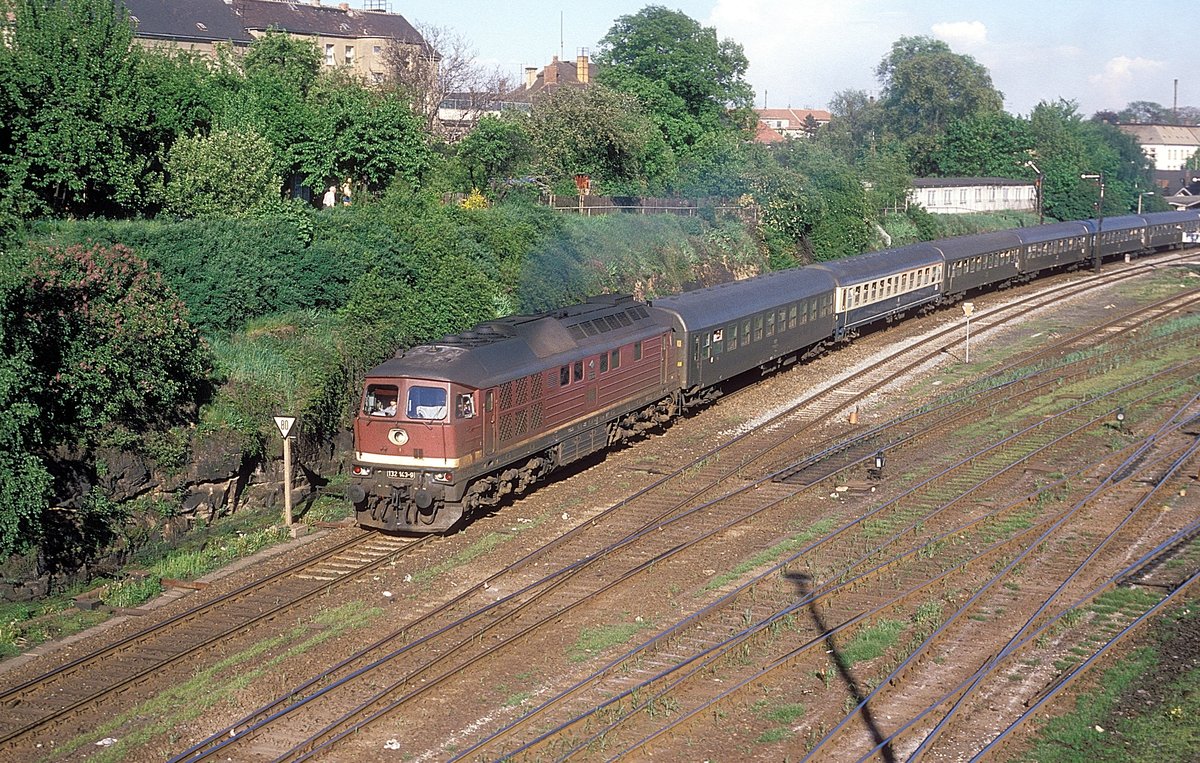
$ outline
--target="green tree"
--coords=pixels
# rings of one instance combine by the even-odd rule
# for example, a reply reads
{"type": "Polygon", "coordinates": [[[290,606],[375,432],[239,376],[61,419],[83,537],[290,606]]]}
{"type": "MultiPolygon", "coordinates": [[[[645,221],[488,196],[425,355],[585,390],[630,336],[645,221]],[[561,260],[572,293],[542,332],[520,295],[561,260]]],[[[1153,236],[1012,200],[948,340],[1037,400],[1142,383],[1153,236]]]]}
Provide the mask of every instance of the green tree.
{"type": "Polygon", "coordinates": [[[456,157],[464,177],[459,189],[465,192],[474,189],[497,189],[503,181],[514,177],[525,170],[532,159],[531,145],[526,121],[509,117],[497,117],[488,115],[483,117],[469,134],[456,145],[456,157]]]}
{"type": "Polygon", "coordinates": [[[282,180],[274,170],[277,165],[274,149],[270,142],[256,133],[219,130],[210,135],[180,138],[172,147],[167,158],[166,209],[179,217],[230,217],[253,216],[278,205],[282,180]]]}
{"type": "Polygon", "coordinates": [[[1004,97],[994,88],[988,70],[970,56],[954,53],[946,43],[927,37],[901,37],[877,67],[876,74],[882,86],[882,101],[889,125],[903,138],[929,131],[941,132],[947,129],[952,120],[1001,111],[1004,97]]]}
{"type": "Polygon", "coordinates": [[[1028,121],[1001,111],[973,115],[956,121],[949,126],[942,146],[935,158],[940,175],[947,176],[1023,177],[1029,174],[1025,165],[1033,148],[1028,121]]]}
{"type": "Polygon", "coordinates": [[[228,130],[243,132],[255,132],[267,138],[275,148],[276,164],[273,170],[287,181],[301,172],[301,158],[297,156],[295,148],[305,142],[312,118],[309,110],[308,95],[318,78],[321,68],[320,52],[312,41],[293,38],[282,32],[270,30],[266,35],[252,43],[243,60],[244,79],[239,86],[227,93],[222,103],[216,124],[228,130]]]}
{"type": "Polygon", "coordinates": [[[611,194],[642,194],[659,192],[674,174],[674,156],[655,127],[632,97],[603,86],[594,86],[586,89],[562,88],[536,101],[530,116],[529,131],[537,173],[545,176],[563,192],[570,192],[566,186],[576,174],[589,174],[598,193],[611,194]]]}
{"type": "Polygon", "coordinates": [[[673,150],[681,154],[697,143],[703,134],[728,127],[748,130],[752,124],[753,90],[744,79],[748,63],[741,46],[728,39],[718,40],[715,29],[703,27],[685,14],[652,4],[635,14],[620,17],[602,40],[596,60],[600,67],[598,80],[615,89],[635,95],[645,106],[673,150]]]}
{"type": "Polygon", "coordinates": [[[1098,194],[1094,181],[1083,181],[1079,175],[1104,173],[1106,185],[1104,215],[1126,214],[1135,207],[1138,187],[1151,188],[1152,171],[1148,160],[1134,140],[1111,124],[1082,120],[1073,101],[1040,102],[1030,115],[1030,133],[1033,139],[1033,159],[1045,174],[1044,189],[1044,207],[1047,215],[1060,220],[1095,217],[1098,194]]]}
{"type": "Polygon", "coordinates": [[[831,119],[825,130],[819,132],[818,139],[848,162],[855,162],[866,156],[872,155],[885,139],[885,131],[882,106],[862,89],[836,92],[829,104],[831,119]]]}
{"type": "Polygon", "coordinates": [[[1175,124],[1174,116],[1171,110],[1155,102],[1145,101],[1135,101],[1127,104],[1125,108],[1117,113],[1117,120],[1123,124],[1175,124]]]}
{"type": "Polygon", "coordinates": [[[413,189],[420,186],[432,163],[432,156],[420,118],[397,95],[368,90],[343,76],[332,74],[317,79],[308,92],[305,109],[303,134],[294,139],[291,148],[295,169],[310,187],[323,188],[331,184],[339,185],[347,179],[360,187],[377,190],[394,181],[401,181],[413,189]]]}
{"type": "Polygon", "coordinates": [[[0,168],[5,205],[25,215],[54,214],[82,215],[131,213],[140,210],[153,193],[147,190],[155,184],[151,166],[136,149],[146,128],[138,111],[137,51],[126,12],[109,0],[12,0],[12,14],[0,52],[0,168]]]}

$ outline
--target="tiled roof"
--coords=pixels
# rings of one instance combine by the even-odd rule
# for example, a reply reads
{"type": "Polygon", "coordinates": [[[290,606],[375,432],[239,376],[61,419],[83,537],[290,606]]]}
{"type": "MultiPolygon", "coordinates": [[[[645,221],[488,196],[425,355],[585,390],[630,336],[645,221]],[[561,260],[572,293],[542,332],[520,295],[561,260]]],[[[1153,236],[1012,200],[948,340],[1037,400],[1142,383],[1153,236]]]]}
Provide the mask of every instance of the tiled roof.
{"type": "Polygon", "coordinates": [[[281,2],[277,0],[231,0],[230,6],[246,29],[266,30],[272,27],[295,34],[355,38],[383,38],[405,43],[423,45],[424,40],[417,30],[401,15],[313,4],[309,2],[281,2]]]}
{"type": "Polygon", "coordinates": [[[1200,127],[1192,126],[1164,125],[1138,125],[1131,124],[1117,126],[1121,131],[1133,136],[1142,145],[1167,145],[1200,146],[1200,127]]]}
{"type": "Polygon", "coordinates": [[[754,139],[754,143],[766,144],[777,143],[786,141],[788,139],[759,119],[756,126],[756,131],[754,139]]]}
{"type": "Polygon", "coordinates": [[[794,109],[790,108],[782,109],[757,108],[755,111],[761,120],[785,120],[791,124],[799,126],[804,124],[808,116],[812,115],[818,123],[829,122],[831,118],[830,112],[823,110],[801,109],[794,109]]]}
{"type": "Polygon", "coordinates": [[[562,87],[581,88],[586,87],[594,80],[595,70],[595,64],[589,61],[587,65],[588,69],[588,82],[581,81],[578,76],[577,61],[560,61],[556,55],[550,64],[539,72],[533,84],[528,87],[521,87],[504,95],[503,100],[507,102],[530,102],[537,96],[549,94],[562,87]],[[553,69],[553,76],[547,78],[547,71],[553,69]],[[547,84],[547,79],[553,80],[547,84]]]}
{"type": "Polygon", "coordinates": [[[206,42],[228,41],[237,44],[250,44],[254,39],[243,27],[229,5],[223,0],[121,0],[128,11],[139,37],[206,42]]]}
{"type": "Polygon", "coordinates": [[[940,178],[933,177],[929,178],[915,178],[912,185],[917,188],[933,188],[994,185],[1001,186],[1026,186],[1035,184],[1033,180],[1028,180],[994,177],[958,177],[940,178]]]}

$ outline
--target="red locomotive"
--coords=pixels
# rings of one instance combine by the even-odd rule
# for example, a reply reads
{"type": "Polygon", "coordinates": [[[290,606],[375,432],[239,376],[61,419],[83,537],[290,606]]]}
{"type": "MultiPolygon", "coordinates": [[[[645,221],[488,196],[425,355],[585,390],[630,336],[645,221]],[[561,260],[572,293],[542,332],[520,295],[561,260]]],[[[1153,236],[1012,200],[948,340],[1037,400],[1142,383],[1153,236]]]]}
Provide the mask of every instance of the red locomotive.
{"type": "Polygon", "coordinates": [[[522,492],[552,470],[671,419],[677,410],[676,370],[667,362],[671,330],[652,318],[650,309],[628,297],[606,295],[558,311],[486,322],[470,331],[403,351],[370,372],[354,427],[355,449],[350,494],[362,526],[391,530],[443,531],[454,525],[466,512],[497,504],[505,495],[522,492]]]}

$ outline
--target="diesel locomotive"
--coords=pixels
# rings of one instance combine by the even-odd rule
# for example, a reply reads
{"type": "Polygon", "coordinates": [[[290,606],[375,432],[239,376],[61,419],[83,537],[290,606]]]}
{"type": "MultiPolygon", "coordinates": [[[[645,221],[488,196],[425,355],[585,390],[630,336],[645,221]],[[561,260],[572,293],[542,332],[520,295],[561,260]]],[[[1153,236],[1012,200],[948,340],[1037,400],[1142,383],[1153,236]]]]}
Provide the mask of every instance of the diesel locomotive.
{"type": "Polygon", "coordinates": [[[1058,223],[927,242],[853,256],[643,302],[628,296],[602,295],[562,309],[490,320],[462,333],[403,350],[368,373],[354,425],[354,449],[349,492],[360,526],[388,531],[439,532],[451,529],[464,517],[524,491],[560,467],[664,425],[687,410],[718,397],[721,382],[751,370],[773,371],[854,338],[862,327],[936,309],[972,292],[1025,282],[1048,272],[1100,264],[1101,260],[1173,248],[1200,241],[1200,212],[1166,212],[1092,220],[1058,223]]]}

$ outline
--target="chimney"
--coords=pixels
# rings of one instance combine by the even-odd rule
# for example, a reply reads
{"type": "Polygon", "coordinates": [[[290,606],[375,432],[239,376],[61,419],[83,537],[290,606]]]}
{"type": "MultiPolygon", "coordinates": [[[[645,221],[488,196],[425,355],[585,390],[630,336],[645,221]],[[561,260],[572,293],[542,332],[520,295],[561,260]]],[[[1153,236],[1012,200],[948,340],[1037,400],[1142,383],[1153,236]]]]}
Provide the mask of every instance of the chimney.
{"type": "Polygon", "coordinates": [[[532,66],[528,66],[524,68],[524,77],[525,89],[531,89],[536,82],[537,74],[537,68],[532,66]]]}
{"type": "Polygon", "coordinates": [[[557,84],[558,65],[559,61],[558,56],[553,56],[552,62],[545,70],[545,75],[544,82],[546,86],[554,85],[557,84]]]}
{"type": "Polygon", "coordinates": [[[586,85],[589,81],[589,57],[586,50],[577,55],[576,68],[576,74],[578,81],[586,85]]]}

